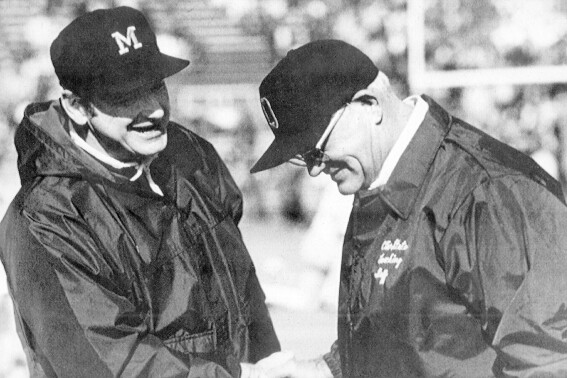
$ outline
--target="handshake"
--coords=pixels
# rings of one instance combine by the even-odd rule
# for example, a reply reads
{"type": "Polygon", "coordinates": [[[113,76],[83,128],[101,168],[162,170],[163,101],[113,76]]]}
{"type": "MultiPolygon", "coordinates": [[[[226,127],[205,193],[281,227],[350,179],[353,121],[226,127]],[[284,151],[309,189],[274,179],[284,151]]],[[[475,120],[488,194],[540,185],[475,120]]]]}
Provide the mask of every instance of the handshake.
{"type": "Polygon", "coordinates": [[[323,358],[319,358],[308,360],[297,360],[292,352],[276,352],[254,364],[248,363],[241,363],[241,378],[332,378],[333,376],[329,368],[323,358]]]}

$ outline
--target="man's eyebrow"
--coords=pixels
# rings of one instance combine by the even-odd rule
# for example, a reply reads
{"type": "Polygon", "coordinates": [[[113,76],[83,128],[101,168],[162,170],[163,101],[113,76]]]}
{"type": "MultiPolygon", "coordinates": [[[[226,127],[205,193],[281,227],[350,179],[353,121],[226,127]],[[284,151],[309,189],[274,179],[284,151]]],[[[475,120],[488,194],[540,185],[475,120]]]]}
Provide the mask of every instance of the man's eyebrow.
{"type": "Polygon", "coordinates": [[[360,102],[364,104],[370,105],[376,100],[373,96],[366,94],[365,94],[351,101],[352,102],[360,102]]]}

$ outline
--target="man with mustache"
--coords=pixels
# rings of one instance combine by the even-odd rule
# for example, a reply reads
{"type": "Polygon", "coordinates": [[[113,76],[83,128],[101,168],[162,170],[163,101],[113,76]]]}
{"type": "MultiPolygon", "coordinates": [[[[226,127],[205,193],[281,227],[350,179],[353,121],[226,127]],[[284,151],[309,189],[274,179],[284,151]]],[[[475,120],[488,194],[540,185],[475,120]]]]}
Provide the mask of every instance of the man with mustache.
{"type": "Polygon", "coordinates": [[[124,7],[85,13],[65,27],[51,45],[51,60],[64,91],[59,100],[28,105],[15,137],[22,186],[0,225],[0,256],[8,277],[9,290],[14,302],[18,331],[26,353],[31,377],[247,377],[263,364],[252,365],[280,349],[253,265],[237,226],[242,214],[241,193],[211,144],[170,120],[170,104],[164,78],[183,70],[190,62],[162,54],[147,20],[139,11],[124,7]]]}
{"type": "Polygon", "coordinates": [[[356,195],[344,241],[338,312],[338,340],[328,354],[311,361],[293,360],[269,371],[272,377],[485,377],[494,376],[567,377],[567,211],[560,185],[528,157],[453,116],[427,96],[412,96],[404,100],[397,98],[386,77],[363,52],[348,44],[333,39],[312,42],[289,52],[260,83],[260,102],[275,139],[252,169],[253,173],[289,162],[305,167],[310,175],[328,174],[342,194],[356,195]]]}

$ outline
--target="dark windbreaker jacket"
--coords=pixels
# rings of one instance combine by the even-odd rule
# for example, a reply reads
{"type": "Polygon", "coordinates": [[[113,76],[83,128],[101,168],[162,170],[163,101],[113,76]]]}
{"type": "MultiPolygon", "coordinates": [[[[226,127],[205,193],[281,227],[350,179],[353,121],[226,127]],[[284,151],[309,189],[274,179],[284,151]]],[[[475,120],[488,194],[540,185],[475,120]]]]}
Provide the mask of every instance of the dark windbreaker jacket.
{"type": "Polygon", "coordinates": [[[338,342],[326,358],[337,374],[341,365],[343,377],[488,377],[492,376],[567,377],[567,212],[559,184],[527,157],[450,115],[426,97],[430,107],[425,119],[404,153],[384,189],[357,193],[345,240],[341,278],[338,330],[338,342]]]}
{"type": "Polygon", "coordinates": [[[164,197],[158,196],[139,180],[133,183],[125,176],[113,172],[76,146],[67,135],[68,121],[58,102],[30,105],[16,133],[15,141],[19,156],[18,164],[22,186],[0,225],[0,256],[6,270],[21,339],[27,354],[32,377],[227,377],[240,375],[239,361],[256,361],[278,350],[279,346],[250,257],[244,245],[237,225],[242,211],[241,195],[226,168],[210,144],[171,121],[168,127],[168,146],[151,164],[151,174],[164,193],[164,197]]]}

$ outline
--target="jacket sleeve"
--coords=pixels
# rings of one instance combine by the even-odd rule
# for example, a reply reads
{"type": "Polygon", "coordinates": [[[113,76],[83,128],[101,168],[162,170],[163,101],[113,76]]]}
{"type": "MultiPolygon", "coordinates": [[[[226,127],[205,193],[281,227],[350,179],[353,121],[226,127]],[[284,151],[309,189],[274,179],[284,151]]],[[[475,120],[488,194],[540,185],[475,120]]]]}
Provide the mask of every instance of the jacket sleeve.
{"type": "Polygon", "coordinates": [[[231,216],[236,224],[240,222],[243,212],[243,203],[242,194],[231,174],[228,168],[219,155],[212,144],[204,139],[200,138],[201,147],[203,150],[203,159],[208,168],[208,179],[210,183],[215,189],[216,195],[226,213],[231,216]]]}
{"type": "Polygon", "coordinates": [[[33,355],[47,376],[70,377],[207,377],[231,377],[221,366],[198,356],[179,354],[167,348],[161,340],[149,332],[150,326],[147,314],[151,309],[141,308],[128,299],[129,295],[116,282],[119,271],[110,272],[104,260],[96,259],[96,244],[79,220],[60,214],[29,214],[12,210],[11,215],[4,219],[1,238],[5,240],[5,249],[2,253],[11,293],[14,300],[24,344],[34,351],[33,355]]]}
{"type": "Polygon", "coordinates": [[[257,362],[273,353],[281,350],[280,344],[276,335],[271,318],[269,314],[268,309],[265,303],[265,296],[256,275],[254,268],[252,268],[247,284],[246,293],[248,297],[248,301],[250,308],[250,323],[249,327],[250,345],[250,362],[257,362]]]}
{"type": "Polygon", "coordinates": [[[480,320],[485,338],[496,351],[497,357],[492,370],[497,376],[532,377],[548,376],[559,377],[567,376],[567,273],[567,209],[561,201],[541,186],[520,176],[510,178],[489,180],[477,188],[460,207],[452,220],[445,237],[445,269],[448,284],[458,292],[469,306],[470,311],[480,320]]]}
{"type": "Polygon", "coordinates": [[[220,198],[226,210],[231,216],[236,224],[240,222],[243,212],[243,203],[242,194],[225,164],[218,157],[218,174],[220,198]]]}
{"type": "MultiPolygon", "coordinates": [[[[274,329],[272,321],[265,303],[265,296],[257,276],[253,262],[246,284],[245,295],[250,317],[249,334],[251,343],[249,357],[250,362],[256,362],[274,352],[280,351],[280,345],[274,329]]],[[[225,213],[229,215],[237,227],[242,216],[243,210],[242,194],[225,164],[211,144],[204,140],[200,140],[208,166],[210,186],[215,188],[217,197],[222,206],[225,213]]]]}

